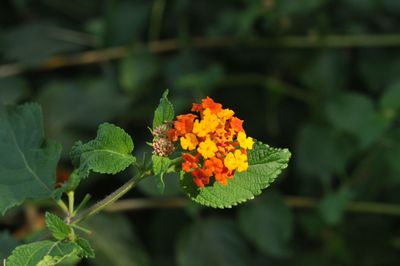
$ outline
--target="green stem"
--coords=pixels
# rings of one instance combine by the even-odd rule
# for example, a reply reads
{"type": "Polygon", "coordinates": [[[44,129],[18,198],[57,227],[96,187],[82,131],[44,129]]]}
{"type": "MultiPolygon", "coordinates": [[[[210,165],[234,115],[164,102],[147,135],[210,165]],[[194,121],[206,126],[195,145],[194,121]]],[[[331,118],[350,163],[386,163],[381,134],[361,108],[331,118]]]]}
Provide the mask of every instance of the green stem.
{"type": "MultiPolygon", "coordinates": [[[[157,208],[182,208],[187,206],[190,202],[187,198],[169,198],[167,199],[131,199],[121,200],[108,207],[105,211],[110,212],[117,212],[146,209],[157,208]]],[[[380,215],[400,216],[400,205],[396,204],[362,201],[353,201],[346,204],[345,209],[346,211],[354,213],[360,213],[380,215]]],[[[290,196],[286,195],[284,198],[287,205],[292,208],[303,209],[311,209],[317,207],[321,199],[302,196],[290,196]]],[[[262,199],[259,198],[254,200],[260,201],[262,199]]]]}
{"type": "Polygon", "coordinates": [[[85,207],[88,202],[91,198],[91,195],[90,194],[86,194],[84,198],[78,206],[74,211],[74,215],[76,215],[81,209],[85,207]]]}
{"type": "Polygon", "coordinates": [[[68,215],[69,213],[68,206],[67,208],[66,204],[60,199],[56,201],[58,206],[62,209],[65,214],[68,215]]]}
{"type": "Polygon", "coordinates": [[[71,218],[73,216],[74,212],[74,191],[71,191],[67,193],[68,197],[68,204],[69,202],[68,210],[71,218]]]}
{"type": "Polygon", "coordinates": [[[137,183],[138,182],[146,176],[150,175],[152,173],[146,172],[142,173],[138,173],[135,177],[132,178],[119,188],[115,191],[102,200],[92,206],[80,214],[76,216],[71,219],[71,224],[77,224],[96,214],[116,201],[123,196],[134,187],[137,183]]]}
{"type": "Polygon", "coordinates": [[[156,41],[160,36],[161,28],[162,24],[162,20],[165,8],[166,2],[165,0],[155,0],[153,4],[152,12],[150,20],[149,35],[149,41],[156,41]]]}
{"type": "Polygon", "coordinates": [[[91,233],[93,232],[83,227],[79,226],[75,224],[73,224],[72,227],[77,229],[89,235],[93,234],[91,233]]]}

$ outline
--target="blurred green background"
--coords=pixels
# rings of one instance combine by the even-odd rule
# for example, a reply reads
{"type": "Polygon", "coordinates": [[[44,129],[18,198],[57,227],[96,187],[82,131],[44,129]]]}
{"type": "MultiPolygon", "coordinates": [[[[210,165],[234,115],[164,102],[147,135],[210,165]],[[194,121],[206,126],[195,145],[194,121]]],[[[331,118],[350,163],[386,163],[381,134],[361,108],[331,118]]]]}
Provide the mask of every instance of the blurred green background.
{"type": "MultiPolygon", "coordinates": [[[[35,101],[42,105],[47,136],[63,143],[63,159],[59,167],[64,171],[70,170],[68,153],[74,141],[93,139],[98,123],[110,121],[126,129],[133,136],[137,155],[150,150],[144,143],[152,138],[148,129],[161,93],[168,87],[177,113],[187,112],[192,103],[208,95],[232,110],[244,121],[248,134],[273,146],[289,148],[293,154],[289,167],[263,195],[250,202],[228,210],[208,209],[187,201],[179,190],[176,176],[168,176],[164,196],[159,193],[152,179],[147,180],[125,197],[130,199],[125,210],[112,208],[88,222],[94,234],[89,238],[96,250],[96,260],[70,262],[66,265],[144,265],[213,266],[268,265],[289,266],[360,265],[367,266],[400,265],[400,0],[394,0],[145,0],[67,0],[0,0],[0,101],[7,104],[35,101]]],[[[4,257],[17,244],[31,239],[43,226],[44,205],[29,204],[24,207],[16,208],[0,219],[0,258],[4,257]]],[[[122,184],[130,176],[130,172],[117,176],[97,176],[83,183],[77,192],[80,200],[89,191],[95,200],[100,199],[122,184]]]]}

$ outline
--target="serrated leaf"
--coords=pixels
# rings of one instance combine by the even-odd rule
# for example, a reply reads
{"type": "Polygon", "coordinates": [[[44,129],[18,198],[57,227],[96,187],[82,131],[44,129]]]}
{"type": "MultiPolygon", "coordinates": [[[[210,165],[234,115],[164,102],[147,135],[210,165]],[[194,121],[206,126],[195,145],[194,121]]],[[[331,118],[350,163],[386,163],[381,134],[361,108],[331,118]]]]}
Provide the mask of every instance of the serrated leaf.
{"type": "Polygon", "coordinates": [[[38,104],[27,104],[19,106],[12,106],[6,107],[0,104],[0,193],[1,197],[0,202],[0,213],[4,214],[7,209],[20,204],[27,199],[42,199],[50,197],[53,193],[56,179],[55,174],[60,155],[61,149],[60,145],[54,142],[45,142],[41,109],[38,104]]]}
{"type": "Polygon", "coordinates": [[[67,181],[63,183],[59,190],[66,193],[72,191],[74,191],[78,186],[80,184],[81,178],[78,174],[76,168],[70,175],[67,181]]]}
{"type": "Polygon", "coordinates": [[[164,157],[156,155],[152,155],[153,166],[153,170],[155,177],[157,181],[157,186],[160,191],[163,192],[165,188],[165,184],[163,178],[165,173],[166,173],[171,162],[171,161],[168,157],[164,157]]]}
{"type": "Polygon", "coordinates": [[[228,180],[228,185],[223,185],[217,182],[210,186],[199,188],[194,184],[190,175],[186,174],[181,177],[181,186],[185,193],[193,200],[200,204],[215,208],[229,208],[253,198],[261,193],[263,189],[269,186],[287,165],[291,155],[290,150],[274,148],[260,142],[256,142],[252,150],[248,150],[248,156],[249,168],[245,171],[240,173],[236,172],[233,179],[228,180]]]}
{"type": "Polygon", "coordinates": [[[177,261],[179,266],[202,266],[206,265],[231,266],[238,266],[251,265],[249,262],[249,253],[244,241],[240,237],[232,221],[225,219],[220,219],[213,218],[205,220],[201,220],[193,224],[181,233],[178,243],[177,250],[177,261]]]}
{"type": "Polygon", "coordinates": [[[122,129],[110,123],[104,123],[99,126],[96,138],[88,143],[84,144],[80,141],[76,142],[71,151],[71,158],[74,165],[77,169],[77,174],[82,178],[88,177],[90,171],[106,174],[115,174],[125,169],[136,160],[131,153],[132,153],[134,146],[131,137],[122,129]]]}
{"type": "Polygon", "coordinates": [[[55,242],[46,240],[44,241],[36,242],[20,246],[15,249],[7,260],[6,265],[9,266],[46,266],[55,265],[59,263],[68,257],[75,255],[79,253],[81,249],[77,244],[73,243],[67,243],[55,242]]]}
{"type": "Polygon", "coordinates": [[[82,238],[78,238],[78,239],[76,242],[81,248],[82,249],[80,255],[81,256],[87,258],[94,258],[95,256],[95,252],[88,241],[86,239],[82,238]]]}
{"type": "Polygon", "coordinates": [[[67,238],[71,232],[71,228],[60,218],[52,213],[46,212],[45,217],[45,219],[46,225],[51,232],[54,238],[58,240],[63,240],[67,238]]]}
{"type": "Polygon", "coordinates": [[[167,95],[168,97],[168,90],[166,90],[163,94],[159,104],[155,111],[154,115],[153,124],[153,129],[159,126],[165,122],[168,121],[172,121],[174,117],[174,109],[172,103],[168,100],[167,95]]]}

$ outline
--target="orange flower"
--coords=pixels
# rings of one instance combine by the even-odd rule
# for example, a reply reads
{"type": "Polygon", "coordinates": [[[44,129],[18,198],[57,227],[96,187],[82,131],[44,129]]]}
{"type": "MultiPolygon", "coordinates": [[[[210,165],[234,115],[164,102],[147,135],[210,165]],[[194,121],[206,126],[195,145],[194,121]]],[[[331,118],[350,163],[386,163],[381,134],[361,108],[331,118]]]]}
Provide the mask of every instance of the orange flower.
{"type": "Polygon", "coordinates": [[[174,128],[170,129],[167,132],[167,136],[169,140],[173,141],[177,141],[179,137],[179,132],[174,128]]]}
{"type": "Polygon", "coordinates": [[[233,117],[230,121],[230,125],[232,129],[233,129],[237,132],[239,132],[243,131],[242,123],[243,125],[243,120],[241,120],[235,117],[233,117]]]}
{"type": "Polygon", "coordinates": [[[219,103],[214,102],[214,100],[207,96],[206,98],[202,100],[202,106],[205,110],[207,108],[211,110],[212,113],[216,114],[222,111],[222,105],[219,103]]]}
{"type": "Polygon", "coordinates": [[[197,116],[192,114],[187,114],[183,115],[180,115],[176,117],[177,119],[174,123],[174,127],[178,132],[179,134],[184,135],[184,134],[192,132],[194,120],[197,116]]]}
{"type": "Polygon", "coordinates": [[[175,142],[180,140],[180,145],[182,149],[192,151],[192,153],[182,153],[183,162],[182,165],[182,170],[187,173],[191,173],[194,183],[201,188],[209,184],[212,176],[216,182],[226,186],[229,179],[233,178],[235,171],[241,172],[247,170],[248,166],[247,155],[247,150],[252,149],[253,143],[253,139],[247,136],[243,128],[243,121],[234,116],[235,112],[229,109],[224,109],[220,103],[217,103],[209,97],[205,97],[200,104],[194,103],[191,111],[198,113],[198,115],[188,114],[178,116],[173,124],[174,128],[168,132],[168,137],[175,142]]]}
{"type": "Polygon", "coordinates": [[[191,172],[189,171],[193,168],[197,168],[198,167],[198,163],[199,155],[193,156],[192,154],[188,153],[183,153],[182,156],[183,160],[184,160],[182,164],[182,170],[186,172],[191,172]]]}
{"type": "Polygon", "coordinates": [[[203,108],[201,104],[193,103],[191,111],[194,112],[200,112],[204,109],[203,108]]]}
{"type": "Polygon", "coordinates": [[[204,187],[204,186],[209,184],[211,175],[211,173],[200,168],[199,168],[192,171],[192,176],[193,174],[194,179],[193,179],[195,183],[198,187],[204,187]]]}

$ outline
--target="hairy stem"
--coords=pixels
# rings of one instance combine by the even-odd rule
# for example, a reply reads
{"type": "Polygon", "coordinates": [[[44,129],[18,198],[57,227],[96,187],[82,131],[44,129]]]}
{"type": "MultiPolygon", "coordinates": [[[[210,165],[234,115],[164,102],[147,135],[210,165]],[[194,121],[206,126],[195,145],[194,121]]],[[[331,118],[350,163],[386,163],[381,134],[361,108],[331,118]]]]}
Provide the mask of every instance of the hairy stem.
{"type": "Polygon", "coordinates": [[[150,173],[146,172],[144,173],[139,173],[128,181],[123,185],[112,193],[100,201],[81,213],[77,215],[71,219],[71,224],[77,224],[96,214],[107,207],[112,204],[132,189],[137,183],[139,181],[149,174],[150,173]]]}
{"type": "Polygon", "coordinates": [[[69,191],[67,195],[68,195],[68,208],[69,216],[72,217],[74,213],[74,191],[69,191]]]}
{"type": "Polygon", "coordinates": [[[56,201],[57,205],[61,208],[66,215],[70,214],[69,213],[68,208],[64,202],[60,199],[56,201]]]}

